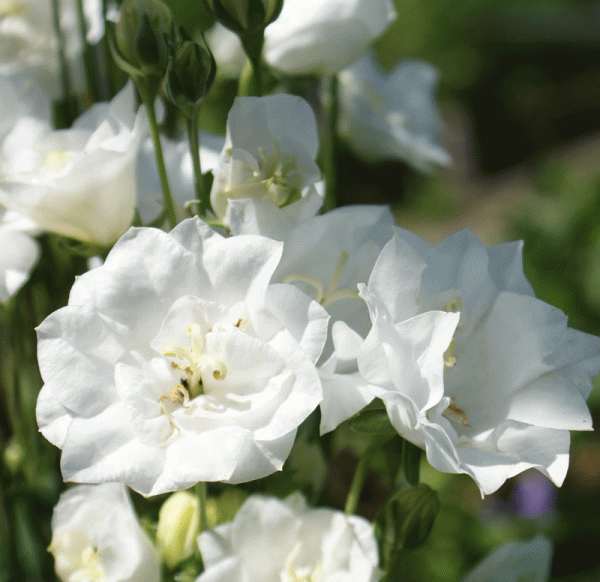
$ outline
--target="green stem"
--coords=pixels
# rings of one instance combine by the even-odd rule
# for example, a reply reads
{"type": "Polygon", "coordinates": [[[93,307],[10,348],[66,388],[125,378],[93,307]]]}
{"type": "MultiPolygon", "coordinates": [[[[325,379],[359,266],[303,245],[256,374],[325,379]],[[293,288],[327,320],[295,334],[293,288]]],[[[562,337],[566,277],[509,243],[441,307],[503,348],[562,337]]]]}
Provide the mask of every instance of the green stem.
{"type": "MultiPolygon", "coordinates": [[[[105,66],[106,74],[103,79],[103,83],[101,87],[103,100],[110,100],[124,84],[127,78],[126,74],[117,66],[110,50],[110,46],[108,29],[105,27],[105,33],[100,41],[101,43],[102,60],[105,66]]],[[[102,12],[105,16],[109,6],[109,0],[102,0],[102,12]]],[[[104,24],[107,28],[108,23],[104,24]]]]}
{"type": "Polygon", "coordinates": [[[60,0],[52,0],[52,8],[53,24],[58,41],[58,52],[60,67],[62,88],[63,90],[63,99],[68,100],[72,94],[67,61],[65,53],[65,40],[63,32],[60,26],[60,0]]]}
{"type": "Polygon", "coordinates": [[[195,195],[199,203],[199,216],[205,217],[208,209],[208,200],[205,192],[204,192],[199,149],[198,118],[198,111],[195,112],[188,121],[187,125],[188,137],[194,172],[195,195]]]}
{"type": "Polygon", "coordinates": [[[326,212],[335,208],[337,204],[337,197],[336,193],[337,185],[337,130],[339,106],[338,99],[338,80],[335,75],[324,80],[326,84],[324,90],[327,125],[326,126],[326,134],[323,140],[324,147],[323,152],[322,164],[325,176],[326,186],[325,200],[322,208],[322,212],[326,212]]]}
{"type": "Polygon", "coordinates": [[[200,515],[199,533],[208,529],[207,516],[206,509],[207,491],[206,482],[198,482],[195,486],[195,493],[198,499],[199,499],[200,515]]]}
{"type": "Polygon", "coordinates": [[[141,95],[146,107],[154,146],[156,162],[162,190],[165,208],[165,211],[170,228],[174,228],[177,224],[177,222],[173,200],[169,186],[162,148],[160,140],[160,136],[158,124],[156,118],[154,107],[155,98],[147,98],[145,90],[141,95]]]}
{"type": "Polygon", "coordinates": [[[77,10],[79,29],[79,33],[83,48],[83,55],[84,70],[87,86],[92,102],[96,102],[100,99],[98,82],[96,73],[97,69],[92,50],[87,40],[87,34],[85,18],[83,7],[83,0],[77,0],[76,4],[77,10]]]}
{"type": "Polygon", "coordinates": [[[359,500],[365,477],[369,466],[374,456],[382,447],[382,446],[395,435],[388,433],[384,433],[377,436],[367,448],[361,457],[355,471],[344,509],[346,515],[351,515],[355,513],[359,500]]]}
{"type": "Polygon", "coordinates": [[[250,81],[243,90],[244,95],[263,96],[263,83],[261,67],[261,60],[264,41],[264,29],[259,29],[261,30],[239,35],[242,46],[250,62],[252,69],[252,75],[250,81]]]}

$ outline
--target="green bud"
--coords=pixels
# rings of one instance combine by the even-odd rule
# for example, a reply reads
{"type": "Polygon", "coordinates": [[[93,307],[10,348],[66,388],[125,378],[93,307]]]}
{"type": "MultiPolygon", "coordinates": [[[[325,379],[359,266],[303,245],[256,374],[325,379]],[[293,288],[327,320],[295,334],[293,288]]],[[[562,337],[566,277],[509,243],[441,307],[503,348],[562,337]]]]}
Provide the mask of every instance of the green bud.
{"type": "Polygon", "coordinates": [[[384,553],[388,559],[401,549],[414,549],[425,542],[432,528],[441,506],[437,493],[424,483],[415,487],[407,485],[401,488],[388,502],[378,514],[375,525],[378,539],[384,543],[384,553]]]}
{"type": "Polygon", "coordinates": [[[222,24],[237,33],[241,34],[253,31],[262,30],[279,16],[283,5],[283,0],[205,0],[208,6],[222,24]]]}
{"type": "Polygon", "coordinates": [[[164,503],[160,509],[156,537],[158,547],[164,562],[171,568],[194,553],[197,536],[199,532],[200,520],[200,509],[198,497],[186,491],[180,491],[171,495],[164,503]]]}
{"type": "Polygon", "coordinates": [[[19,470],[26,457],[26,451],[20,442],[14,439],[12,439],[6,447],[3,455],[5,464],[13,475],[19,470]]]}
{"type": "Polygon", "coordinates": [[[182,38],[172,45],[166,77],[165,88],[167,94],[171,101],[189,118],[197,114],[197,107],[212,85],[216,70],[216,64],[213,56],[203,38],[199,43],[186,38],[182,38]]]}
{"type": "Polygon", "coordinates": [[[120,9],[119,18],[114,27],[109,27],[109,38],[112,52],[118,66],[134,78],[140,90],[147,90],[152,97],[156,95],[166,69],[169,55],[168,37],[172,32],[173,22],[170,10],[161,0],[124,0],[120,9]]]}

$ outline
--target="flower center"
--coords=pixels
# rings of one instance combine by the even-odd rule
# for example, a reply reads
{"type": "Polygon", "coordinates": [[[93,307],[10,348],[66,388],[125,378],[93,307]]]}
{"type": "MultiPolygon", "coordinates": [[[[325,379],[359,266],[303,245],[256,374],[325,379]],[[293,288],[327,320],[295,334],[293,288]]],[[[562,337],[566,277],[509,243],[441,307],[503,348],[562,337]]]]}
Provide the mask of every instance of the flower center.
{"type": "MultiPolygon", "coordinates": [[[[442,413],[446,418],[459,424],[464,427],[471,427],[470,421],[466,412],[456,404],[455,397],[451,396],[447,407],[442,413]]],[[[443,355],[445,368],[453,368],[457,363],[457,359],[454,353],[456,342],[454,337],[443,355]]],[[[461,312],[463,308],[463,302],[461,296],[456,296],[449,299],[444,305],[442,309],[447,312],[461,312]]],[[[461,327],[460,322],[456,329],[461,327]]]]}
{"type": "Polygon", "coordinates": [[[204,382],[209,374],[216,380],[224,380],[227,374],[227,366],[221,359],[203,353],[204,345],[204,337],[199,324],[193,323],[187,326],[186,332],[190,339],[191,347],[186,347],[180,344],[168,343],[163,345],[160,352],[164,357],[174,358],[171,362],[172,367],[181,372],[181,381],[173,386],[168,396],[161,396],[160,402],[168,398],[173,402],[182,401],[184,406],[188,406],[188,400],[204,393],[204,382]]]}
{"type": "Polygon", "coordinates": [[[284,571],[281,575],[280,582],[315,582],[320,578],[322,571],[322,564],[320,560],[311,570],[310,566],[305,566],[298,568],[295,567],[293,563],[297,559],[302,547],[302,542],[298,541],[288,555],[285,562],[284,571]]]}
{"type": "Polygon", "coordinates": [[[314,299],[325,308],[332,303],[341,299],[358,298],[358,290],[345,288],[343,289],[338,289],[339,283],[349,256],[346,251],[342,251],[338,260],[330,281],[329,287],[325,290],[323,285],[319,279],[310,275],[298,274],[293,274],[286,277],[283,282],[287,284],[304,283],[313,287],[316,293],[314,299]]]}
{"type": "Polygon", "coordinates": [[[261,172],[254,172],[253,177],[262,184],[265,192],[264,199],[279,207],[283,207],[289,205],[300,197],[300,175],[295,160],[291,159],[286,162],[283,160],[281,150],[278,144],[274,143],[274,152],[272,156],[263,148],[259,148],[260,160],[257,161],[261,172]]]}
{"type": "Polygon", "coordinates": [[[88,546],[81,552],[81,558],[80,567],[68,577],[67,582],[99,582],[105,580],[106,576],[100,562],[100,555],[96,547],[88,546]]]}
{"type": "Polygon", "coordinates": [[[49,151],[46,155],[44,161],[44,169],[50,172],[59,172],[65,168],[71,161],[74,158],[75,154],[74,152],[66,151],[49,151]]]}

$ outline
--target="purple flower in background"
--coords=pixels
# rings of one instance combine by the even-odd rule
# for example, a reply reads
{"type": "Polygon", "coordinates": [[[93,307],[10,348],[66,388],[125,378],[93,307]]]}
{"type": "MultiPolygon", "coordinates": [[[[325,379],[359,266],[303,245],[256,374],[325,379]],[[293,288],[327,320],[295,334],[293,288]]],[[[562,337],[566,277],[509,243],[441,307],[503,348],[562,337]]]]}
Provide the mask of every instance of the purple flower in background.
{"type": "Polygon", "coordinates": [[[551,481],[541,474],[531,471],[529,471],[519,476],[516,480],[510,496],[510,506],[517,513],[525,517],[534,518],[544,515],[556,508],[557,487],[551,481]]]}

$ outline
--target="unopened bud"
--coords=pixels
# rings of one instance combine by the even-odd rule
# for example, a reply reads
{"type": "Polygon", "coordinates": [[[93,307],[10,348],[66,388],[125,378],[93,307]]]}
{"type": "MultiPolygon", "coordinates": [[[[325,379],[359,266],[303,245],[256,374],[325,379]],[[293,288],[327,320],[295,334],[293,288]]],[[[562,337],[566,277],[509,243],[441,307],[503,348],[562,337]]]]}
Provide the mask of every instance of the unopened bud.
{"type": "Polygon", "coordinates": [[[203,39],[199,43],[185,38],[175,42],[172,47],[166,76],[165,89],[170,99],[187,117],[191,117],[197,113],[197,107],[212,85],[216,70],[216,65],[213,55],[203,39]]]}
{"type": "Polygon", "coordinates": [[[166,70],[169,55],[168,38],[172,32],[173,24],[171,13],[168,7],[160,0],[124,0],[119,11],[119,18],[113,29],[109,27],[111,47],[115,60],[119,67],[132,76],[141,90],[149,90],[151,94],[156,94],[166,70]]]}
{"type": "Polygon", "coordinates": [[[381,511],[376,520],[377,526],[380,531],[380,539],[385,539],[388,546],[388,551],[395,552],[400,549],[413,549],[424,543],[432,528],[441,506],[437,493],[424,483],[414,486],[406,485],[395,494],[381,511]]]}
{"type": "Polygon", "coordinates": [[[186,491],[179,491],[170,496],[164,503],[160,509],[156,537],[158,547],[164,562],[171,568],[193,554],[200,525],[200,509],[198,497],[186,491]]]}
{"type": "Polygon", "coordinates": [[[270,23],[278,17],[283,5],[283,0],[206,0],[206,2],[217,18],[222,24],[237,33],[245,33],[264,29],[270,23]]]}
{"type": "Polygon", "coordinates": [[[21,466],[26,457],[26,451],[20,442],[14,439],[13,438],[4,450],[4,462],[12,474],[16,473],[21,466]]]}

